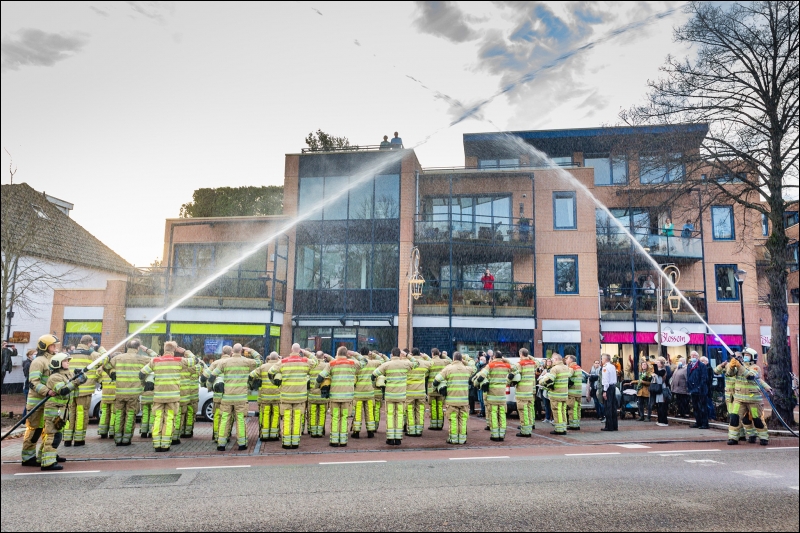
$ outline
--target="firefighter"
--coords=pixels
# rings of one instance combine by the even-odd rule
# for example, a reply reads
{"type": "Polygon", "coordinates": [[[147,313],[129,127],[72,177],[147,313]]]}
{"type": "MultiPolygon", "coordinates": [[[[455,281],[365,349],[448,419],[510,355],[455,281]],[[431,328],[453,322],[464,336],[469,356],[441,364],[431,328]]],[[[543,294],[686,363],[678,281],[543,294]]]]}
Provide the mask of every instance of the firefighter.
{"type": "Polygon", "coordinates": [[[749,415],[753,422],[754,428],[747,440],[755,444],[757,437],[761,445],[766,446],[769,442],[769,435],[763,419],[763,396],[758,384],[771,395],[772,390],[770,386],[763,381],[760,376],[762,370],[753,362],[758,353],[747,347],[742,355],[742,361],[733,358],[729,363],[726,375],[736,377],[736,381],[734,393],[734,403],[729,419],[728,445],[735,445],[739,443],[739,422],[745,415],[749,415]]]}
{"type": "MultiPolygon", "coordinates": [[[[193,364],[182,366],[180,374],[180,397],[179,402],[180,410],[180,414],[175,420],[175,427],[173,431],[173,444],[179,444],[181,438],[191,438],[193,435],[193,429],[196,412],[197,399],[193,400],[193,391],[197,388],[198,382],[198,369],[197,369],[199,358],[192,357],[193,364]]],[[[182,357],[187,357],[185,351],[182,357]]]]}
{"type": "Polygon", "coordinates": [[[580,430],[581,410],[581,404],[583,377],[582,368],[576,362],[576,357],[571,354],[564,356],[564,364],[573,372],[569,379],[567,405],[566,403],[568,426],[568,430],[580,430]]]}
{"type": "MultiPolygon", "coordinates": [[[[444,406],[445,400],[433,385],[433,380],[428,378],[428,388],[427,392],[430,406],[430,423],[429,430],[442,430],[444,426],[444,406]]],[[[452,361],[447,357],[442,355],[436,347],[431,350],[431,363],[429,371],[429,377],[436,377],[452,361]]]]}
{"type": "Polygon", "coordinates": [[[223,346],[220,359],[214,361],[204,369],[201,380],[201,384],[206,385],[213,391],[213,409],[212,440],[216,442],[218,440],[219,426],[221,415],[221,401],[223,395],[221,391],[224,386],[224,378],[218,376],[214,378],[211,377],[213,370],[225,359],[229,358],[232,352],[232,346],[223,346]]]}
{"type": "Polygon", "coordinates": [[[243,348],[242,344],[237,343],[232,346],[232,353],[230,357],[221,361],[211,373],[212,376],[224,376],[224,389],[221,404],[221,414],[217,445],[217,451],[225,451],[230,432],[228,424],[236,424],[238,451],[247,450],[246,424],[244,419],[247,413],[249,388],[248,381],[250,373],[258,367],[260,354],[250,348],[243,348]],[[244,357],[245,353],[252,357],[244,357]]]}
{"type": "MultiPolygon", "coordinates": [[[[34,406],[47,396],[53,397],[56,393],[48,388],[46,384],[50,375],[49,360],[55,354],[59,338],[48,334],[40,337],[37,343],[37,353],[29,368],[29,389],[27,398],[26,409],[30,412],[34,406]]],[[[26,427],[21,451],[22,466],[40,466],[40,459],[42,452],[41,447],[37,450],[37,443],[42,434],[44,427],[44,420],[43,409],[39,408],[26,419],[26,427]]]]}
{"type": "Polygon", "coordinates": [[[504,441],[506,430],[506,413],[507,409],[506,388],[509,384],[509,375],[511,371],[511,365],[499,352],[492,352],[492,360],[473,378],[473,382],[477,388],[483,387],[486,392],[484,397],[488,412],[489,424],[491,431],[491,440],[497,442],[504,441]]]}
{"type": "Polygon", "coordinates": [[[445,366],[437,373],[432,381],[432,385],[437,391],[439,397],[443,399],[446,411],[446,416],[449,421],[449,436],[446,443],[460,445],[466,444],[467,432],[469,393],[469,382],[476,369],[474,365],[464,365],[462,353],[455,351],[452,362],[445,366]]]}
{"type": "Polygon", "coordinates": [[[348,431],[347,422],[354,398],[356,375],[357,371],[366,366],[367,358],[361,359],[358,352],[351,351],[341,345],[337,350],[336,358],[329,363],[327,368],[323,369],[316,377],[316,386],[320,386],[330,377],[330,407],[332,424],[329,443],[331,447],[347,447],[348,431]]]}
{"type": "Polygon", "coordinates": [[[44,426],[41,462],[41,470],[45,471],[56,470],[62,470],[63,466],[58,463],[57,449],[62,439],[62,429],[66,426],[66,421],[69,416],[69,405],[71,393],[79,389],[80,384],[86,384],[87,378],[86,374],[81,374],[72,382],[73,373],[69,368],[70,356],[66,353],[58,353],[51,358],[49,362],[50,375],[47,382],[48,395],[51,391],[54,396],[44,405],[44,426]]]}
{"type": "MultiPolygon", "coordinates": [[[[116,393],[116,381],[112,380],[109,374],[101,365],[96,368],[96,379],[101,385],[102,392],[98,424],[98,434],[102,440],[114,436],[116,414],[114,408],[116,393]]],[[[109,360],[120,353],[115,351],[109,358],[109,360]]]]}
{"type": "Polygon", "coordinates": [[[315,354],[301,350],[301,354],[317,359],[319,363],[309,370],[308,394],[301,424],[301,428],[308,427],[308,434],[313,438],[322,438],[325,434],[326,419],[329,409],[330,380],[326,380],[321,386],[314,386],[317,376],[324,370],[328,368],[328,364],[334,359],[329,355],[319,351],[315,354]]]}
{"type": "Polygon", "coordinates": [[[568,398],[569,379],[572,377],[573,371],[563,363],[561,355],[557,354],[551,355],[552,365],[550,369],[540,377],[540,383],[548,381],[552,382],[552,389],[548,391],[548,395],[550,402],[554,420],[554,429],[550,434],[559,435],[566,435],[567,422],[566,405],[568,398]]]}
{"type": "Polygon", "coordinates": [[[116,356],[106,364],[112,379],[116,380],[115,410],[116,414],[114,437],[117,446],[129,446],[134,432],[137,413],[139,409],[139,398],[144,390],[139,374],[143,367],[149,363],[153,357],[158,356],[155,352],[143,346],[139,338],[133,338],[127,342],[127,352],[116,356]]]}
{"type": "Polygon", "coordinates": [[[174,437],[175,421],[180,415],[181,373],[185,369],[194,365],[194,357],[191,352],[180,347],[173,341],[166,341],[164,345],[164,356],[155,357],[140,370],[139,375],[140,381],[144,382],[149,375],[153,375],[153,386],[154,390],[153,401],[154,423],[152,430],[153,445],[156,452],[165,452],[169,450],[171,445],[180,442],[174,437]]]}
{"type": "Polygon", "coordinates": [[[520,431],[515,435],[518,437],[531,437],[533,429],[535,429],[535,420],[534,397],[536,378],[536,373],[538,365],[535,359],[529,355],[528,349],[522,348],[520,351],[520,361],[512,366],[512,372],[514,375],[512,382],[516,388],[516,402],[520,420],[520,431]]]}
{"type": "Polygon", "coordinates": [[[280,387],[280,406],[283,423],[282,433],[283,437],[282,448],[287,449],[298,449],[303,421],[303,412],[308,396],[308,381],[309,371],[317,366],[319,362],[312,354],[310,358],[305,357],[300,353],[311,354],[301,348],[296,342],[292,347],[289,357],[281,360],[268,371],[268,375],[275,385],[280,387]]]}
{"type": "Polygon", "coordinates": [[[273,384],[268,377],[268,373],[271,368],[280,361],[280,357],[278,353],[273,351],[269,355],[266,362],[250,373],[251,388],[259,390],[258,404],[259,408],[259,416],[260,438],[261,442],[274,441],[279,440],[279,412],[280,396],[279,387],[273,384]]]}
{"type": "MultiPolygon", "coordinates": [[[[736,379],[735,375],[731,376],[727,375],[727,371],[730,361],[724,361],[714,369],[714,373],[718,375],[724,375],[724,390],[726,409],[730,420],[730,416],[733,412],[734,398],[736,379]]],[[[739,422],[738,441],[747,441],[747,429],[753,428],[749,413],[737,421],[739,422]]],[[[734,354],[734,358],[741,360],[743,355],[737,350],[734,354]]]]}
{"type": "Polygon", "coordinates": [[[419,348],[412,348],[412,357],[419,365],[408,373],[406,398],[407,406],[406,435],[414,437],[421,437],[424,425],[424,418],[427,398],[426,395],[430,369],[431,365],[431,358],[426,354],[421,354],[419,348]]]}
{"type": "Polygon", "coordinates": [[[140,436],[143,438],[151,438],[155,415],[154,410],[154,382],[153,384],[154,375],[150,373],[145,380],[143,392],[140,396],[141,422],[140,425],[140,436]]]}
{"type": "Polygon", "coordinates": [[[404,412],[405,406],[407,381],[408,373],[419,365],[416,360],[409,358],[407,353],[402,351],[398,348],[392,348],[392,358],[388,361],[383,363],[372,372],[377,387],[385,386],[384,395],[386,402],[387,417],[386,442],[390,445],[400,445],[402,441],[404,412]]]}
{"type": "Polygon", "coordinates": [[[360,431],[365,424],[368,438],[373,438],[377,427],[375,416],[375,389],[373,385],[371,376],[376,368],[386,361],[386,356],[363,347],[360,354],[367,360],[365,365],[357,370],[354,398],[355,402],[353,423],[351,437],[360,439],[360,431]]]}
{"type": "Polygon", "coordinates": [[[189,392],[189,400],[185,425],[182,429],[182,437],[188,438],[192,438],[199,400],[199,378],[206,366],[203,360],[196,357],[194,367],[192,373],[192,383],[189,392]]]}
{"type": "MultiPolygon", "coordinates": [[[[67,447],[72,446],[74,441],[75,446],[81,446],[85,445],[86,432],[88,424],[91,397],[96,388],[96,372],[91,372],[86,378],[86,382],[73,392],[68,401],[69,415],[62,433],[64,446],[67,447]]],[[[70,367],[73,373],[81,371],[106,352],[102,347],[96,351],[93,337],[89,335],[84,335],[71,355],[70,367]]]]}

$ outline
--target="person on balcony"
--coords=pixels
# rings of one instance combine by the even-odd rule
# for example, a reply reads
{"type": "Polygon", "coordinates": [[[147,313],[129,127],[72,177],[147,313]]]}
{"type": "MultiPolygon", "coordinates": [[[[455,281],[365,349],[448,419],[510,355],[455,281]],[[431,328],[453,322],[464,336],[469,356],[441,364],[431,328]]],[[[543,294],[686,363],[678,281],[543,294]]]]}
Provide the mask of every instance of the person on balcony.
{"type": "Polygon", "coordinates": [[[380,144],[379,149],[382,150],[388,150],[392,149],[392,145],[388,140],[388,136],[384,135],[383,140],[380,144]]]}
{"type": "Polygon", "coordinates": [[[493,295],[494,283],[495,277],[491,274],[490,269],[487,268],[484,274],[480,280],[482,282],[485,293],[484,301],[491,301],[493,295]]]}
{"type": "Polygon", "coordinates": [[[402,138],[398,137],[398,132],[394,131],[394,137],[392,138],[390,142],[392,150],[393,149],[402,149],[403,147],[403,143],[402,138]]]}

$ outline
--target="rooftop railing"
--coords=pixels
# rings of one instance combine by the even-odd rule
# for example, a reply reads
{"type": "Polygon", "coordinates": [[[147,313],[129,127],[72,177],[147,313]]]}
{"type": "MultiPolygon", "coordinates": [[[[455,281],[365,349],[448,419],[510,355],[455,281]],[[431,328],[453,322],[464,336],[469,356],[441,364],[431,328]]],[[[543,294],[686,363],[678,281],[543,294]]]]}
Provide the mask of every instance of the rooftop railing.
{"type": "Polygon", "coordinates": [[[309,148],[302,148],[300,153],[336,152],[372,151],[389,151],[404,148],[402,144],[396,144],[390,143],[389,147],[378,145],[353,145],[342,147],[309,148]]]}

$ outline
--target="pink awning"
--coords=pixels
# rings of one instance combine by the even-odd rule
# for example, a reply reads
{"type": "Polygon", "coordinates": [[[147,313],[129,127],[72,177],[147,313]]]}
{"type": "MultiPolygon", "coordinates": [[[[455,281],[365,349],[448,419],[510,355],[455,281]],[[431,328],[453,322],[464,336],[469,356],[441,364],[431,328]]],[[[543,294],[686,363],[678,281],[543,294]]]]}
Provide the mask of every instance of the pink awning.
{"type": "Polygon", "coordinates": [[[727,346],[742,346],[742,336],[740,335],[721,334],[721,335],[708,334],[707,336],[708,346],[721,346],[723,341],[727,346]]]}
{"type": "MultiPolygon", "coordinates": [[[[632,344],[634,340],[633,332],[603,332],[603,343],[616,344],[632,344]]],[[[657,344],[654,332],[637,332],[636,337],[637,344],[657,344]]],[[[705,340],[705,334],[699,333],[689,333],[690,339],[689,344],[696,345],[703,345],[705,340]]],[[[722,336],[724,341],[726,336],[722,336]]]]}

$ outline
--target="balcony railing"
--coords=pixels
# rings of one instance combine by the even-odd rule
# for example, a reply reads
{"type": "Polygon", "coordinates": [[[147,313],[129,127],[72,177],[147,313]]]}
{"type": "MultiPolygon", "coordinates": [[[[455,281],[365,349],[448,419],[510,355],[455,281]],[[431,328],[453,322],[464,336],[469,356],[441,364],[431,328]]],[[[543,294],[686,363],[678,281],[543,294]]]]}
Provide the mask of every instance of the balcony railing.
{"type": "Polygon", "coordinates": [[[495,282],[493,291],[473,288],[456,288],[455,286],[448,288],[431,287],[426,285],[420,298],[414,303],[414,316],[472,316],[501,317],[530,317],[535,316],[535,310],[532,285],[524,285],[520,283],[501,283],[495,282]],[[449,302],[452,294],[452,308],[449,302]]]}
{"type": "Polygon", "coordinates": [[[381,147],[381,145],[353,145],[342,147],[311,148],[302,148],[300,153],[327,152],[342,152],[365,151],[387,151],[400,149],[404,148],[402,144],[390,143],[390,147],[381,147]]]}
{"type": "Polygon", "coordinates": [[[455,242],[494,245],[529,246],[533,243],[532,233],[533,229],[529,219],[522,219],[507,217],[477,216],[474,220],[466,221],[450,218],[446,215],[418,215],[415,226],[415,241],[421,243],[445,243],[451,240],[455,242]]]}
{"type": "MultiPolygon", "coordinates": [[[[285,307],[286,281],[282,280],[274,280],[274,290],[271,273],[259,271],[233,270],[217,279],[181,305],[188,308],[225,308],[269,310],[273,308],[278,311],[283,311],[285,307]]],[[[168,268],[138,269],[135,274],[129,277],[127,289],[127,307],[163,307],[174,302],[216,272],[216,270],[168,268]]]]}
{"type": "MultiPolygon", "coordinates": [[[[698,232],[691,232],[691,236],[676,235],[672,236],[651,234],[647,231],[633,231],[633,237],[654,257],[672,259],[702,259],[702,249],[701,238],[698,232]]],[[[630,237],[622,231],[597,231],[597,243],[598,253],[620,251],[628,251],[630,247],[630,237]]]]}
{"type": "MultiPolygon", "coordinates": [[[[600,289],[599,295],[601,320],[614,321],[633,321],[634,301],[635,300],[637,321],[657,321],[657,298],[655,289],[600,289]]],[[[696,316],[682,299],[677,313],[671,311],[665,290],[662,305],[662,321],[669,322],[680,322],[699,323],[700,319],[696,316]]],[[[705,316],[706,310],[706,299],[703,291],[682,290],[682,292],[692,306],[701,316],[705,316]]]]}

